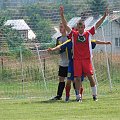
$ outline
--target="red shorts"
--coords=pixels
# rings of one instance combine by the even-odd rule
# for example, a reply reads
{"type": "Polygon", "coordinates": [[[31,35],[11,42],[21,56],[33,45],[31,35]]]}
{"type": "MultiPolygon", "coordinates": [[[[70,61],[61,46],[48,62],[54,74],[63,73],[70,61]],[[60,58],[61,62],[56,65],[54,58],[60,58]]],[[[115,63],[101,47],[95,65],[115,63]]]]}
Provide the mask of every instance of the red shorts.
{"type": "Polygon", "coordinates": [[[89,57],[88,59],[78,60],[74,60],[74,76],[76,77],[80,76],[79,77],[83,75],[85,76],[89,75],[93,75],[93,71],[91,59],[89,57]]]}

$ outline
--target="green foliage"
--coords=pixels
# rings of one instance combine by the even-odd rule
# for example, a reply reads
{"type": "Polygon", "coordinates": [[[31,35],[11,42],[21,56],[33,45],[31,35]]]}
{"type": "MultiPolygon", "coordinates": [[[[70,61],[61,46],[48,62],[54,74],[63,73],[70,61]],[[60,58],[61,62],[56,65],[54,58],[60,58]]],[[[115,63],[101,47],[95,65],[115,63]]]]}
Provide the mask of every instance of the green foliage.
{"type": "Polygon", "coordinates": [[[4,36],[4,38],[7,42],[9,48],[12,49],[10,48],[14,49],[14,47],[16,47],[20,46],[23,42],[23,38],[21,38],[21,36],[19,32],[18,31],[11,28],[13,26],[4,26],[4,24],[7,19],[7,18],[3,16],[3,17],[0,18],[0,31],[3,38],[4,36]]]}
{"type": "Polygon", "coordinates": [[[0,72],[0,77],[2,81],[6,82],[11,81],[9,80],[13,77],[12,73],[12,71],[9,67],[9,69],[4,68],[4,66],[3,66],[0,72]]]}
{"type": "Polygon", "coordinates": [[[0,18],[0,27],[2,27],[4,23],[6,18],[3,16],[1,17],[0,18]]]}
{"type": "Polygon", "coordinates": [[[23,46],[23,48],[21,48],[22,55],[24,59],[28,59],[32,56],[32,52],[28,49],[23,46]]]}
{"type": "Polygon", "coordinates": [[[103,14],[107,6],[107,2],[104,0],[93,0],[89,2],[90,4],[90,8],[92,11],[94,16],[97,17],[100,15],[104,15],[103,14]]]}
{"type": "Polygon", "coordinates": [[[27,19],[25,20],[29,23],[32,23],[32,27],[33,25],[32,29],[36,34],[37,40],[40,42],[51,42],[52,38],[51,40],[51,22],[50,20],[46,20],[43,16],[44,13],[42,9],[39,4],[33,4],[35,5],[31,5],[27,7],[25,7],[25,11],[27,15],[27,19]]]}
{"type": "Polygon", "coordinates": [[[19,56],[20,58],[20,49],[22,50],[22,54],[24,58],[27,58],[31,56],[32,55],[31,51],[25,48],[25,46],[21,45],[24,43],[24,39],[22,38],[20,33],[18,33],[20,32],[16,30],[11,28],[13,26],[4,26],[4,24],[7,19],[7,17],[3,16],[0,18],[0,31],[3,38],[4,36],[4,40],[5,40],[10,51],[9,53],[4,53],[0,53],[0,54],[4,55],[6,54],[7,56],[9,55],[10,57],[10,55],[18,58],[19,56]]]}
{"type": "Polygon", "coordinates": [[[40,19],[39,18],[40,22],[38,22],[37,31],[36,29],[37,34],[35,35],[37,35],[37,39],[41,42],[51,42],[52,38],[51,40],[51,29],[50,22],[45,20],[46,19],[40,19]]]}
{"type": "MultiPolygon", "coordinates": [[[[62,4],[64,7],[65,17],[67,20],[68,21],[72,18],[76,16],[77,16],[78,7],[76,6],[75,8],[71,3],[70,4],[68,0],[66,0],[62,2],[62,4]]],[[[61,4],[57,4],[56,7],[57,10],[58,8],[58,11],[61,4]]]]}
{"type": "MultiPolygon", "coordinates": [[[[52,16],[51,20],[47,19],[46,20],[46,15],[44,14],[48,13],[52,13],[52,11],[57,10],[58,10],[59,13],[59,7],[61,3],[62,2],[62,3],[64,6],[65,10],[65,14],[67,21],[71,19],[72,17],[77,16],[77,12],[79,9],[79,7],[74,7],[71,3],[70,1],[67,0],[63,1],[59,2],[55,5],[56,4],[52,4],[48,6],[48,4],[30,4],[26,5],[26,4],[22,7],[16,11],[13,10],[3,9],[1,16],[4,16],[5,14],[5,19],[7,20],[6,16],[10,18],[10,17],[12,18],[13,17],[14,19],[13,12],[18,12],[16,13],[20,15],[19,16],[23,15],[23,13],[27,16],[23,17],[24,19],[35,33],[36,35],[37,40],[41,43],[42,42],[47,43],[52,41],[51,37],[52,21],[50,21],[55,18],[53,17],[52,16]]],[[[7,39],[9,43],[10,46],[17,46],[17,41],[18,39],[18,41],[22,41],[20,37],[18,38],[19,37],[15,38],[14,36],[13,40],[11,40],[12,39],[10,35],[9,37],[10,39],[7,39]],[[14,41],[15,41],[16,38],[17,40],[13,45],[12,41],[14,41]]],[[[0,23],[2,23],[1,21],[0,23]]],[[[10,34],[12,34],[11,32],[10,34]]],[[[19,36],[18,34],[17,36],[19,36]]],[[[20,44],[19,42],[18,44],[20,44]]]]}
{"type": "Polygon", "coordinates": [[[46,49],[50,47],[51,48],[55,46],[55,43],[53,41],[49,43],[42,43],[40,46],[41,51],[42,50],[46,49]]]}
{"type": "MultiPolygon", "coordinates": [[[[46,12],[50,13],[54,10],[58,10],[58,14],[59,12],[59,8],[60,4],[59,2],[56,6],[53,4],[50,5],[52,6],[48,6],[44,4],[40,5],[42,4],[35,4],[27,6],[27,8],[25,5],[23,9],[25,9],[25,13],[27,16],[26,21],[32,26],[32,30],[35,31],[37,38],[37,39],[39,42],[43,42],[46,43],[51,42],[52,38],[51,40],[51,28],[52,28],[51,24],[52,24],[51,20],[46,19],[45,17],[45,13],[48,13],[46,12]]],[[[73,5],[69,3],[70,4],[67,4],[65,3],[69,1],[64,1],[61,3],[63,3],[65,10],[65,14],[67,21],[71,19],[73,17],[77,15],[77,12],[74,11],[77,11],[78,8],[73,7],[73,5]]]]}
{"type": "Polygon", "coordinates": [[[14,30],[10,27],[4,27],[3,31],[5,38],[7,41],[9,48],[15,49],[13,48],[20,46],[21,46],[22,42],[23,44],[23,39],[18,31],[14,30]]]}
{"type": "Polygon", "coordinates": [[[120,8],[120,1],[118,0],[114,0],[113,4],[110,6],[108,7],[112,7],[111,8],[113,11],[116,10],[114,11],[118,10],[119,12],[120,8]]]}
{"type": "Polygon", "coordinates": [[[24,70],[25,76],[25,80],[28,81],[42,81],[43,79],[41,71],[40,71],[38,66],[36,67],[31,67],[27,66],[24,70]]]}

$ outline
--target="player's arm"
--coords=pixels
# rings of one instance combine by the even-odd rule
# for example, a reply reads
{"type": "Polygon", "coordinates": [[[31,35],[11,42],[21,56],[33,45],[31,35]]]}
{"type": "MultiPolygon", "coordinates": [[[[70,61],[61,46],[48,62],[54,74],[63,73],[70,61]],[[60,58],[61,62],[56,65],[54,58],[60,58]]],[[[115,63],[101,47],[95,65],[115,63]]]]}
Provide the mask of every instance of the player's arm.
{"type": "Polygon", "coordinates": [[[98,44],[105,45],[103,44],[107,45],[110,44],[111,46],[111,42],[110,41],[106,41],[105,43],[105,41],[95,40],[91,40],[92,49],[93,49],[97,46],[95,45],[98,44]]]}
{"type": "Polygon", "coordinates": [[[99,28],[99,27],[103,22],[108,14],[108,10],[107,8],[104,14],[100,20],[95,24],[95,29],[99,28]]]}
{"type": "Polygon", "coordinates": [[[68,40],[61,44],[56,46],[57,47],[52,48],[48,48],[47,50],[48,52],[53,51],[62,50],[60,49],[65,49],[67,44],[68,43],[72,40],[69,39],[68,40]]]}
{"type": "Polygon", "coordinates": [[[60,12],[61,20],[67,32],[70,33],[71,32],[71,28],[67,25],[67,22],[64,16],[64,7],[62,6],[60,6],[60,12]]]}
{"type": "Polygon", "coordinates": [[[103,44],[110,45],[113,44],[109,41],[104,41],[96,40],[96,44],[103,44]]]}
{"type": "Polygon", "coordinates": [[[48,48],[47,50],[48,52],[53,51],[61,50],[60,49],[61,45],[57,45],[56,47],[52,48],[48,48]]]}

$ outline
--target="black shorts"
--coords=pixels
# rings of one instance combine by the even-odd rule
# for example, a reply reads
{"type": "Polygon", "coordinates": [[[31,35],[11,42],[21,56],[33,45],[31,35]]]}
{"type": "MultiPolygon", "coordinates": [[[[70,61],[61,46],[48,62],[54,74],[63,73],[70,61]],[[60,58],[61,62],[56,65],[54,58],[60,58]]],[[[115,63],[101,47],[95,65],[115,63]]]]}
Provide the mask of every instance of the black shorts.
{"type": "Polygon", "coordinates": [[[58,76],[65,77],[67,77],[68,69],[68,67],[59,66],[58,76]]]}

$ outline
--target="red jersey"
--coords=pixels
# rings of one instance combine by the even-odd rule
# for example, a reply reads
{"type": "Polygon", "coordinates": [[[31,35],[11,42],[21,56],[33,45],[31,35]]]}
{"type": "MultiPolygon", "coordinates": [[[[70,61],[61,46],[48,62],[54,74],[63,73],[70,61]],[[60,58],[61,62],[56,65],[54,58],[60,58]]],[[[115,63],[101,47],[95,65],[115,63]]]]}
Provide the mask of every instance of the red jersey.
{"type": "Polygon", "coordinates": [[[92,27],[90,30],[86,31],[81,35],[80,35],[78,31],[74,30],[71,31],[69,35],[69,36],[72,40],[73,44],[73,50],[74,52],[73,51],[74,57],[75,60],[79,60],[89,58],[91,58],[92,54],[91,41],[89,40],[91,40],[90,36],[95,34],[95,27],[92,27]]]}

